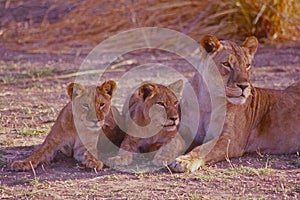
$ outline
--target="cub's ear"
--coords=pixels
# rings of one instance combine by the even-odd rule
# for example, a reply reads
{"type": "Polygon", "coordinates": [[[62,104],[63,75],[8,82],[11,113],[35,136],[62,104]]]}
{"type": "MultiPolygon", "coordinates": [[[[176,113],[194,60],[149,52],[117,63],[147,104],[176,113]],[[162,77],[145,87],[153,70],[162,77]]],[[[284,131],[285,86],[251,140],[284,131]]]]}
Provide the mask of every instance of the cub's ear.
{"type": "Polygon", "coordinates": [[[180,96],[181,93],[183,88],[183,82],[180,78],[180,80],[178,80],[174,82],[169,85],[168,84],[168,88],[174,92],[176,96],[180,96]]]}
{"type": "Polygon", "coordinates": [[[67,87],[67,92],[71,100],[74,98],[78,97],[76,96],[80,96],[82,95],[86,92],[86,88],[82,85],[81,84],[72,82],[73,83],[69,83],[67,87]]]}
{"type": "Polygon", "coordinates": [[[156,85],[152,83],[146,83],[142,84],[139,88],[138,94],[142,99],[144,101],[148,98],[152,98],[158,91],[157,85],[156,85]]]}
{"type": "Polygon", "coordinates": [[[110,99],[112,99],[112,97],[116,89],[116,82],[112,80],[110,80],[105,82],[99,86],[97,86],[97,88],[98,92],[99,92],[104,95],[108,97],[110,99]]]}
{"type": "Polygon", "coordinates": [[[220,44],[221,45],[219,40],[218,40],[216,36],[211,35],[207,35],[205,36],[201,39],[200,44],[207,52],[208,53],[212,53],[216,51],[220,48],[220,44]]]}
{"type": "Polygon", "coordinates": [[[253,59],[255,53],[256,53],[258,46],[258,41],[256,37],[252,36],[247,38],[246,39],[244,42],[243,46],[248,52],[253,59]]]}

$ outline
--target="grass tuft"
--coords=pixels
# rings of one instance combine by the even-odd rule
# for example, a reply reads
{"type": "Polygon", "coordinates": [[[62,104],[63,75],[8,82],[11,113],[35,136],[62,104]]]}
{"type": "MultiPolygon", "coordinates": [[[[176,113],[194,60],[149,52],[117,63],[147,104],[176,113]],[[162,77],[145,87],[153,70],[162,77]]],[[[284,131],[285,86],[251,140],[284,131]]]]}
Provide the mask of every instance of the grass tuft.
{"type": "Polygon", "coordinates": [[[26,136],[26,135],[31,136],[46,134],[48,134],[52,126],[52,124],[46,124],[42,125],[36,128],[24,128],[20,130],[18,130],[18,134],[26,136]]]}
{"type": "Polygon", "coordinates": [[[295,192],[300,194],[300,186],[296,186],[294,189],[295,192]]]}
{"type": "Polygon", "coordinates": [[[298,156],[297,156],[293,157],[293,159],[289,162],[294,166],[300,168],[300,157],[298,156]]]}

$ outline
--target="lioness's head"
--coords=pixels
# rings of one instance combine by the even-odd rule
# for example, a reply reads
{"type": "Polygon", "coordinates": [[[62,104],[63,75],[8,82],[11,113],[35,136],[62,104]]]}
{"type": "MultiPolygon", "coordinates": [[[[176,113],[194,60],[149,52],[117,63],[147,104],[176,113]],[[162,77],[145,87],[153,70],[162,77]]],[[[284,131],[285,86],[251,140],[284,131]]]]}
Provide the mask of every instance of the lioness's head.
{"type": "Polygon", "coordinates": [[[235,104],[244,104],[249,96],[251,95],[251,87],[249,75],[249,71],[251,67],[251,63],[258,46],[258,40],[253,36],[246,39],[242,47],[231,41],[225,40],[218,40],[215,36],[209,35],[204,37],[201,41],[200,45],[206,50],[209,56],[211,56],[217,66],[222,77],[225,85],[225,90],[228,102],[235,104]]]}
{"type": "Polygon", "coordinates": [[[67,91],[69,96],[72,101],[74,119],[89,130],[94,131],[99,131],[104,123],[105,117],[110,111],[110,106],[112,97],[116,88],[116,84],[113,80],[109,80],[100,85],[94,86],[84,86],[78,83],[70,83],[67,87],[67,91]]]}
{"type": "MultiPolygon", "coordinates": [[[[151,122],[150,115],[150,111],[155,104],[157,107],[161,107],[161,109],[156,109],[156,111],[164,111],[166,114],[166,119],[163,120],[163,124],[161,124],[161,128],[166,131],[175,131],[179,123],[179,102],[176,96],[182,91],[183,85],[183,80],[179,80],[167,86],[150,82],[143,83],[138,89],[135,93],[130,99],[129,104],[131,118],[140,126],[145,126],[151,122]]],[[[157,113],[158,115],[161,113],[157,113]]]]}

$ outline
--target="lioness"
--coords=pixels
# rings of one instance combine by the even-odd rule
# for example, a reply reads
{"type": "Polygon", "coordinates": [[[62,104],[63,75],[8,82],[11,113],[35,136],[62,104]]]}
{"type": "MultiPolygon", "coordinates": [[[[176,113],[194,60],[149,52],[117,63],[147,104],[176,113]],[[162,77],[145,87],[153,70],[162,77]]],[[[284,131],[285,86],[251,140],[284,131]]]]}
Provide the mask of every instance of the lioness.
{"type": "Polygon", "coordinates": [[[128,125],[125,137],[121,144],[119,153],[117,156],[109,158],[108,162],[110,166],[128,165],[132,163],[135,153],[146,153],[155,152],[152,164],[159,166],[172,162],[183,150],[184,146],[184,142],[177,133],[180,115],[179,110],[179,103],[175,94],[178,94],[182,91],[183,81],[179,80],[167,86],[150,82],[143,83],[131,97],[129,101],[129,113],[127,119],[127,125],[128,125]],[[176,152],[174,148],[170,148],[170,145],[176,147],[176,152]]]}
{"type": "MultiPolygon", "coordinates": [[[[105,123],[106,117],[111,114],[110,105],[112,96],[116,88],[116,83],[111,80],[105,82],[101,85],[95,86],[90,86],[86,87],[77,83],[70,83],[67,87],[67,91],[71,101],[60,111],[59,115],[46,139],[37,150],[32,153],[28,158],[22,160],[18,160],[12,163],[11,168],[16,171],[24,171],[37,167],[40,163],[49,162],[54,158],[56,152],[60,150],[67,155],[73,155],[74,158],[89,168],[94,168],[98,170],[102,170],[103,163],[95,158],[97,154],[97,139],[101,128],[105,123]],[[80,137],[78,131],[80,131],[80,137]]],[[[115,135],[111,135],[111,140],[115,140],[115,135]]]]}
{"type": "MultiPolygon", "coordinates": [[[[250,82],[249,75],[249,71],[251,67],[251,63],[258,46],[258,40],[254,37],[250,37],[245,40],[243,46],[239,46],[235,43],[227,40],[220,41],[214,36],[209,35],[204,37],[199,45],[207,51],[208,55],[215,62],[222,77],[225,87],[227,111],[223,128],[219,137],[218,137],[202,145],[200,140],[197,146],[185,155],[179,157],[170,165],[171,169],[177,172],[190,171],[194,171],[203,165],[209,163],[214,163],[229,158],[242,156],[244,153],[260,151],[260,152],[274,154],[285,154],[300,151],[300,83],[296,83],[284,90],[276,90],[253,87],[250,82]]],[[[197,86],[199,95],[203,91],[201,87],[197,86]]],[[[199,138],[203,138],[203,133],[198,132],[199,138]]],[[[199,79],[196,74],[192,79],[199,79]]],[[[199,101],[204,100],[199,97],[199,101]]]]}

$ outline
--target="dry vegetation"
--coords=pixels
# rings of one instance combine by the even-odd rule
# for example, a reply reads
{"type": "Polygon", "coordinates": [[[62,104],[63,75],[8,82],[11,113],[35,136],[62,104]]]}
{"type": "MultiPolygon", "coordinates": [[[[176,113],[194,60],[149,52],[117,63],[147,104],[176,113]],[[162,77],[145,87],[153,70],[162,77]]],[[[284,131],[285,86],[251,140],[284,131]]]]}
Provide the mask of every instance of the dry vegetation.
{"type": "MultiPolygon", "coordinates": [[[[294,42],[292,46],[269,45],[261,45],[255,59],[252,77],[253,83],[257,86],[272,88],[283,88],[295,81],[300,80],[300,46],[299,42],[300,2],[296,0],[239,0],[235,1],[225,0],[196,1],[140,0],[123,0],[118,3],[108,0],[66,0],[2,0],[0,4],[0,156],[0,199],[206,199],[300,199],[300,154],[274,156],[268,155],[251,155],[206,167],[199,171],[191,174],[171,174],[167,169],[152,173],[129,174],[118,172],[107,168],[97,174],[86,169],[72,159],[59,156],[53,163],[37,168],[36,172],[13,172],[8,168],[11,161],[29,155],[37,144],[42,142],[57,116],[59,111],[68,100],[65,90],[66,84],[74,80],[74,75],[86,53],[103,40],[119,32],[133,28],[148,26],[167,27],[187,34],[197,41],[203,34],[212,33],[223,38],[243,39],[251,34],[259,37],[261,42],[281,44],[286,41],[294,42]]],[[[191,74],[183,67],[186,63],[181,60],[166,58],[161,55],[146,54],[134,54],[126,55],[118,61],[135,60],[133,65],[120,66],[115,70],[108,73],[108,77],[115,78],[136,66],[156,62],[173,66],[181,73],[187,76],[191,74]]]]}
{"type": "Polygon", "coordinates": [[[192,0],[188,1],[146,0],[137,1],[135,0],[114,2],[107,0],[95,0],[81,1],[75,0],[59,1],[49,0],[45,3],[41,3],[37,0],[27,1],[19,1],[7,0],[4,6],[8,9],[17,8],[21,6],[25,8],[35,9],[36,11],[25,12],[21,9],[16,11],[23,12],[20,18],[15,17],[13,12],[10,19],[2,18],[1,23],[0,40],[6,47],[17,50],[26,50],[30,52],[41,53],[87,53],[91,48],[105,39],[119,32],[138,27],[147,27],[151,26],[170,28],[181,32],[187,34],[196,40],[199,40],[203,34],[215,34],[220,37],[227,37],[240,39],[250,35],[255,35],[262,40],[269,41],[296,40],[300,34],[300,19],[299,15],[300,9],[300,2],[296,0],[287,1],[283,0],[251,0],[223,1],[219,0],[201,1],[192,0]]]}

